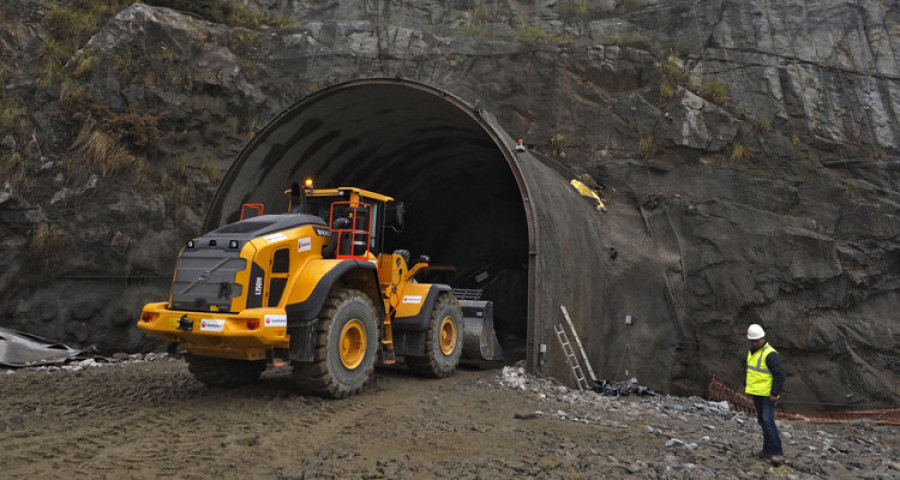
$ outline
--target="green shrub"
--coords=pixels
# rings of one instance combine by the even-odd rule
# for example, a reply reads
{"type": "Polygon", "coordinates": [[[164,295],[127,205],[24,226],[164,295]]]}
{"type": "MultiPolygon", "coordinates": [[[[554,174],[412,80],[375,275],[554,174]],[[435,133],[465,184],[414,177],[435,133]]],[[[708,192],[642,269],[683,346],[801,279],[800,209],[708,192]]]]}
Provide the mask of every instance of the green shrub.
{"type": "Polygon", "coordinates": [[[49,8],[44,19],[44,23],[52,37],[58,44],[60,58],[70,58],[81,47],[99,27],[100,19],[93,15],[88,11],[71,6],[61,6],[53,4],[49,8]]]}
{"type": "Polygon", "coordinates": [[[70,174],[82,171],[99,170],[102,176],[114,175],[136,162],[136,157],[120,144],[114,135],[101,130],[92,122],[87,122],[83,126],[72,146],[81,158],[74,161],[68,162],[67,166],[70,174]]]}
{"type": "Polygon", "coordinates": [[[519,41],[528,44],[544,44],[550,42],[550,33],[538,26],[528,25],[522,27],[517,30],[517,37],[519,41]]]}
{"type": "Polygon", "coordinates": [[[471,17],[470,24],[477,25],[487,25],[490,21],[490,17],[485,7],[483,6],[477,6],[473,11],[471,17]]]}
{"type": "Polygon", "coordinates": [[[22,112],[21,108],[17,101],[9,99],[0,104],[0,131],[6,131],[13,130],[17,123],[18,119],[22,112]]]}
{"type": "Polygon", "coordinates": [[[232,33],[232,38],[236,47],[243,50],[251,49],[258,47],[260,40],[259,32],[252,30],[247,30],[235,29],[232,33]]]}
{"type": "Polygon", "coordinates": [[[728,89],[727,85],[720,81],[715,79],[708,79],[703,82],[701,89],[701,96],[706,98],[717,104],[723,104],[727,102],[728,98],[728,89]]]}
{"type": "Polygon", "coordinates": [[[749,159],[750,154],[749,150],[745,147],[743,143],[739,141],[735,141],[733,144],[731,153],[730,158],[733,162],[743,162],[749,159]]]}
{"type": "Polygon", "coordinates": [[[670,56],[663,60],[660,65],[660,71],[664,79],[668,80],[674,84],[680,84],[681,82],[682,71],[678,64],[676,59],[670,56]]]}
{"type": "Polygon", "coordinates": [[[763,134],[771,133],[771,123],[767,117],[759,117],[756,122],[755,127],[757,131],[763,134]]]}
{"type": "Polygon", "coordinates": [[[600,9],[592,4],[590,0],[563,0],[558,4],[557,13],[560,20],[567,24],[572,24],[588,22],[600,17],[600,9]]]}
{"type": "Polygon", "coordinates": [[[269,18],[259,9],[230,0],[145,0],[151,5],[170,8],[181,11],[193,13],[212,22],[243,27],[250,29],[257,29],[263,24],[271,24],[276,27],[284,24],[285,19],[275,17],[269,18]]]}
{"type": "Polygon", "coordinates": [[[676,87],[671,84],[669,80],[663,80],[660,85],[659,89],[661,98],[664,100],[670,100],[675,97],[676,87]]]}
{"type": "Polygon", "coordinates": [[[263,24],[266,19],[266,17],[263,12],[250,6],[237,3],[233,3],[228,19],[233,24],[237,26],[242,26],[251,29],[257,29],[263,24]]]}
{"type": "Polygon", "coordinates": [[[74,71],[73,74],[76,78],[79,78],[87,75],[91,73],[95,67],[98,61],[97,55],[84,55],[79,58],[74,71]]]}
{"type": "Polygon", "coordinates": [[[639,148],[641,155],[645,158],[649,158],[652,153],[653,149],[653,145],[654,139],[652,135],[645,135],[640,138],[639,144],[639,148]]]}
{"type": "Polygon", "coordinates": [[[280,32],[284,33],[301,31],[302,27],[292,16],[284,14],[280,14],[270,18],[269,23],[280,32]]]}
{"type": "MultiPolygon", "coordinates": [[[[27,177],[27,159],[19,151],[7,152],[0,151],[0,170],[3,180],[7,181],[13,186],[19,186],[23,184],[27,177]]],[[[1,186],[3,181],[0,181],[1,186]]]]}
{"type": "Polygon", "coordinates": [[[83,84],[71,78],[63,77],[58,82],[59,89],[58,98],[60,102],[65,102],[74,98],[78,98],[87,94],[87,87],[83,84]]]}
{"type": "MultiPolygon", "coordinates": [[[[41,51],[42,61],[40,69],[36,74],[38,87],[47,88],[55,85],[62,80],[65,75],[63,68],[98,30],[105,20],[113,15],[125,6],[130,4],[130,0],[74,0],[61,5],[52,1],[41,21],[48,34],[41,36],[41,51]]],[[[76,75],[82,75],[88,72],[93,66],[87,58],[87,64],[76,64],[76,75]]]]}
{"type": "Polygon", "coordinates": [[[494,37],[490,26],[486,25],[463,25],[458,30],[458,34],[465,37],[480,39],[490,39],[494,37]]]}
{"type": "Polygon", "coordinates": [[[31,256],[34,258],[44,259],[51,264],[58,260],[61,253],[67,247],[69,235],[62,227],[44,222],[40,224],[34,229],[29,247],[31,256]]]}
{"type": "Polygon", "coordinates": [[[560,132],[550,138],[549,143],[552,156],[559,158],[565,158],[566,154],[565,150],[566,148],[569,137],[567,133],[560,132]]]}
{"type": "Polygon", "coordinates": [[[209,181],[213,183],[217,183],[223,178],[223,173],[221,168],[212,158],[208,158],[203,161],[201,165],[201,169],[204,174],[209,181]]]}

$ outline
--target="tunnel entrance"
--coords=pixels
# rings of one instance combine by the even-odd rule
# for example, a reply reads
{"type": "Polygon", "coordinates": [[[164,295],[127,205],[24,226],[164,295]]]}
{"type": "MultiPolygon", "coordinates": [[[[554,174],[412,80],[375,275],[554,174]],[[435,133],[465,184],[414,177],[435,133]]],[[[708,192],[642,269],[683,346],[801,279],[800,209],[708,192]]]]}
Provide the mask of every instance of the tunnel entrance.
{"type": "Polygon", "coordinates": [[[413,257],[429,255],[433,266],[427,280],[446,283],[455,288],[483,290],[482,299],[493,300],[495,326],[506,360],[525,359],[528,333],[529,241],[528,215],[515,168],[511,164],[509,146],[505,144],[471,107],[445,92],[419,84],[390,79],[368,79],[333,86],[301,100],[278,115],[243,149],[221,184],[206,220],[206,230],[238,220],[241,203],[264,203],[266,213],[285,213],[288,205],[282,192],[294,181],[312,178],[318,188],[355,186],[392,196],[407,206],[404,232],[387,234],[386,251],[403,248],[411,251],[413,257]]]}

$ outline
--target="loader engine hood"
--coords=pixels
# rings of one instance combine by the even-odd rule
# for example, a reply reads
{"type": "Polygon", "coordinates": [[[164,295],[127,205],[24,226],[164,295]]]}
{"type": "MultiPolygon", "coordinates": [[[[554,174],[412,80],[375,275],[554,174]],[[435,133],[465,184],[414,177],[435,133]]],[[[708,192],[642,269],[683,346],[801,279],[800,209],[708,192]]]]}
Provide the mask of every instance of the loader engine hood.
{"type": "MultiPolygon", "coordinates": [[[[236,281],[237,273],[248,269],[247,260],[242,255],[251,240],[306,225],[326,226],[322,218],[304,214],[283,214],[279,215],[266,215],[229,224],[190,241],[182,251],[177,262],[176,273],[170,294],[170,308],[185,311],[207,311],[232,312],[232,299],[246,294],[250,297],[254,296],[253,285],[245,286],[236,281]]],[[[265,279],[262,269],[251,262],[251,278],[265,279]]],[[[252,297],[247,301],[252,304],[252,297]]]]}

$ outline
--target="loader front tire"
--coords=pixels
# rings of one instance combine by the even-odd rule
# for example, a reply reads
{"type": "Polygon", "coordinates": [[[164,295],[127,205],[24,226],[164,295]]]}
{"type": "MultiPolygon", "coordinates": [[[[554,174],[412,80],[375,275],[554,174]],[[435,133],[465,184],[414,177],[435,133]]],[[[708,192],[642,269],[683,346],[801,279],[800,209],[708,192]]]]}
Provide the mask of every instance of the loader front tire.
{"type": "Polygon", "coordinates": [[[452,375],[459,363],[463,346],[463,317],[461,308],[455,296],[449,293],[442,293],[438,298],[432,313],[425,340],[425,355],[421,357],[407,357],[407,363],[410,371],[418,375],[436,378],[442,378],[452,375]]]}
{"type": "Polygon", "coordinates": [[[266,368],[266,361],[249,361],[199,356],[189,354],[185,356],[188,365],[188,370],[197,380],[207,385],[222,387],[235,387],[252,383],[258,381],[262,373],[266,368]]]}
{"type": "Polygon", "coordinates": [[[353,289],[334,289],[330,294],[318,317],[315,354],[313,362],[298,362],[294,364],[292,376],[295,384],[305,393],[326,397],[342,398],[358,393],[371,378],[373,374],[379,338],[379,326],[376,310],[370,298],[361,291],[353,289]]]}

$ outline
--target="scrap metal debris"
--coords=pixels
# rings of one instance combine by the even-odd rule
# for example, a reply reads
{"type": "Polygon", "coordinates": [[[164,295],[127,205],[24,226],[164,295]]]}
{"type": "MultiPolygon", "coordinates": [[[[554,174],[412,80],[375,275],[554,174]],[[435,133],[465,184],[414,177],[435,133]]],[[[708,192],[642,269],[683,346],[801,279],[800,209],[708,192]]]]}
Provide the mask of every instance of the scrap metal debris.
{"type": "MultiPolygon", "coordinates": [[[[505,387],[513,389],[555,394],[564,394],[569,393],[570,389],[552,379],[535,377],[526,373],[523,362],[519,362],[515,365],[503,367],[500,376],[500,383],[505,387]]],[[[618,397],[632,395],[644,397],[656,397],[660,395],[651,388],[639,384],[637,379],[633,377],[623,382],[611,382],[603,380],[595,382],[592,391],[603,396],[609,396],[618,397]]],[[[727,408],[727,402],[724,402],[725,408],[727,408]]]]}
{"type": "Polygon", "coordinates": [[[30,334],[0,327],[0,365],[10,367],[23,367],[64,363],[69,360],[77,357],[82,353],[82,349],[77,349],[30,334]]]}
{"type": "Polygon", "coordinates": [[[106,367],[134,363],[141,363],[161,361],[171,361],[180,360],[181,356],[166,353],[130,354],[118,353],[110,357],[92,356],[84,359],[84,353],[76,357],[54,364],[34,364],[26,366],[12,366],[0,363],[0,375],[13,375],[18,372],[29,371],[52,373],[61,372],[76,372],[92,368],[106,367]]]}
{"type": "Polygon", "coordinates": [[[642,397],[647,396],[658,396],[659,394],[648,387],[638,384],[638,380],[633,377],[627,381],[614,383],[603,380],[596,382],[593,391],[602,395],[620,397],[618,396],[637,395],[642,397]]]}

